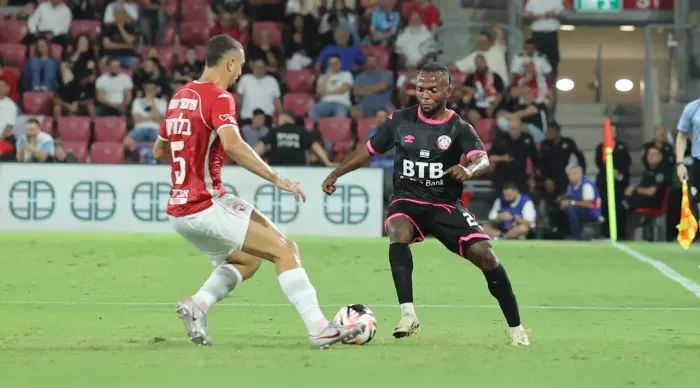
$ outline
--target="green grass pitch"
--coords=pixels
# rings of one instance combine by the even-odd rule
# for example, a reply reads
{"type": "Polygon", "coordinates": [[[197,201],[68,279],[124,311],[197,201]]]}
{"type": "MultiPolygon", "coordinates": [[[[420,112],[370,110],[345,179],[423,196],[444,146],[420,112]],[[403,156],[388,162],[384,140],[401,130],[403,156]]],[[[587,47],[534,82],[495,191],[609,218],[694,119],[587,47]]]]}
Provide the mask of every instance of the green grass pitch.
{"type": "MultiPolygon", "coordinates": [[[[216,344],[211,348],[199,348],[189,343],[173,309],[174,301],[197,290],[213,267],[178,236],[152,235],[4,234],[0,236],[0,386],[8,388],[84,387],[114,388],[199,387],[463,387],[699,387],[700,379],[700,299],[656,269],[604,243],[496,242],[495,250],[507,268],[519,300],[524,325],[532,330],[530,348],[512,348],[505,345],[505,323],[478,270],[431,240],[413,246],[415,295],[422,331],[416,336],[396,341],[390,334],[399,317],[388,262],[388,241],[384,239],[299,238],[303,261],[329,318],[345,303],[364,303],[377,313],[379,327],[375,339],[366,346],[337,345],[327,352],[309,349],[303,325],[279,288],[272,265],[265,262],[256,277],[240,286],[209,314],[209,329],[216,344]]],[[[665,263],[694,282],[700,283],[700,251],[697,246],[686,252],[671,244],[632,244],[635,250],[665,263]]]]}

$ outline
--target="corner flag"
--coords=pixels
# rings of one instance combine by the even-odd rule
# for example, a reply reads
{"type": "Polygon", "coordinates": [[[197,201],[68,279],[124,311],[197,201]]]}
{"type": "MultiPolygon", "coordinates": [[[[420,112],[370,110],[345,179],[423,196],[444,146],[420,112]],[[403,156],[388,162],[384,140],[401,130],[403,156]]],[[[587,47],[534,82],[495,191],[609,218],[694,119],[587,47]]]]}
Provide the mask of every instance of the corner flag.
{"type": "Polygon", "coordinates": [[[611,242],[615,243],[617,240],[617,222],[616,217],[614,176],[613,155],[614,142],[612,135],[611,120],[607,117],[604,122],[603,155],[602,155],[606,170],[606,177],[608,212],[609,233],[611,242]]]}
{"type": "Polygon", "coordinates": [[[698,228],[698,224],[693,215],[690,205],[687,180],[683,180],[682,193],[681,213],[680,222],[676,227],[678,231],[677,240],[684,249],[688,250],[695,238],[698,228]]]}

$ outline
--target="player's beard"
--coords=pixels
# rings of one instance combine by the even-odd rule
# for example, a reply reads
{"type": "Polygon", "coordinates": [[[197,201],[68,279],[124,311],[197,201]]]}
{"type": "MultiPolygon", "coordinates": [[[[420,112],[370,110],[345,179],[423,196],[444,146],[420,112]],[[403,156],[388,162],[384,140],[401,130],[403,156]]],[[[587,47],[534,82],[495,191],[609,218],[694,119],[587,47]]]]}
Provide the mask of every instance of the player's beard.
{"type": "Polygon", "coordinates": [[[421,104],[419,104],[419,108],[421,112],[425,117],[429,118],[435,115],[440,109],[444,107],[444,104],[440,103],[436,103],[433,107],[427,108],[425,107],[421,104]]]}

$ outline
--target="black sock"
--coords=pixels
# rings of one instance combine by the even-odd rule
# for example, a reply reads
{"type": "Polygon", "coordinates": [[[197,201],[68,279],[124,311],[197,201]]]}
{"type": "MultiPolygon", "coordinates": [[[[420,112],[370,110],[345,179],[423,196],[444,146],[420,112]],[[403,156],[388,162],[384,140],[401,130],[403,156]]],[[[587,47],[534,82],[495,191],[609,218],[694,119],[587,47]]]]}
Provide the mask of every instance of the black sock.
{"type": "Polygon", "coordinates": [[[500,263],[499,266],[492,270],[483,272],[487,281],[490,293],[497,299],[503,313],[510,327],[516,327],[521,324],[520,320],[519,311],[516,298],[513,292],[511,284],[507,274],[503,266],[500,263]]]}
{"type": "Polygon", "coordinates": [[[395,286],[398,299],[400,304],[413,302],[412,276],[413,266],[413,261],[411,252],[408,243],[391,243],[389,251],[389,258],[393,279],[395,286]]]}

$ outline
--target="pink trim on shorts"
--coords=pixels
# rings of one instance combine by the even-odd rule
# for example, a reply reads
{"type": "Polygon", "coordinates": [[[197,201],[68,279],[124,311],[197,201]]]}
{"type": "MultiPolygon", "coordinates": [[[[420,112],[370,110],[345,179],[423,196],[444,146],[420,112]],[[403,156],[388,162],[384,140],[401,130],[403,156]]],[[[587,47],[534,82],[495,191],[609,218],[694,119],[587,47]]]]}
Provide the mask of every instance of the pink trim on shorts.
{"type": "Polygon", "coordinates": [[[402,216],[408,218],[420,236],[415,238],[410,244],[414,243],[424,241],[424,235],[420,229],[414,221],[410,216],[404,213],[395,213],[390,216],[385,220],[384,227],[388,234],[387,226],[389,221],[394,218],[402,216]]]}
{"type": "Polygon", "coordinates": [[[472,156],[478,154],[482,154],[487,155],[487,152],[483,150],[473,150],[466,154],[467,159],[468,159],[472,156]]]}
{"type": "Polygon", "coordinates": [[[438,207],[445,209],[449,213],[451,213],[452,209],[456,209],[455,206],[449,205],[450,204],[433,203],[405,198],[398,198],[391,202],[389,205],[390,206],[397,202],[401,201],[405,201],[421,205],[426,205],[438,207]]]}
{"type": "Polygon", "coordinates": [[[483,233],[473,233],[466,236],[461,236],[458,242],[459,248],[459,255],[466,258],[464,255],[463,248],[463,242],[467,242],[472,239],[477,238],[488,240],[490,240],[490,238],[487,234],[483,233]]]}
{"type": "Polygon", "coordinates": [[[448,121],[456,113],[452,110],[447,108],[448,114],[445,119],[439,120],[435,120],[426,118],[422,113],[420,107],[417,107],[418,113],[418,117],[423,121],[426,123],[431,124],[442,124],[448,121]]]}
{"type": "Polygon", "coordinates": [[[367,147],[370,152],[371,153],[375,155],[382,155],[380,154],[374,150],[371,144],[371,142],[369,139],[366,144],[367,144],[367,147]]]}

